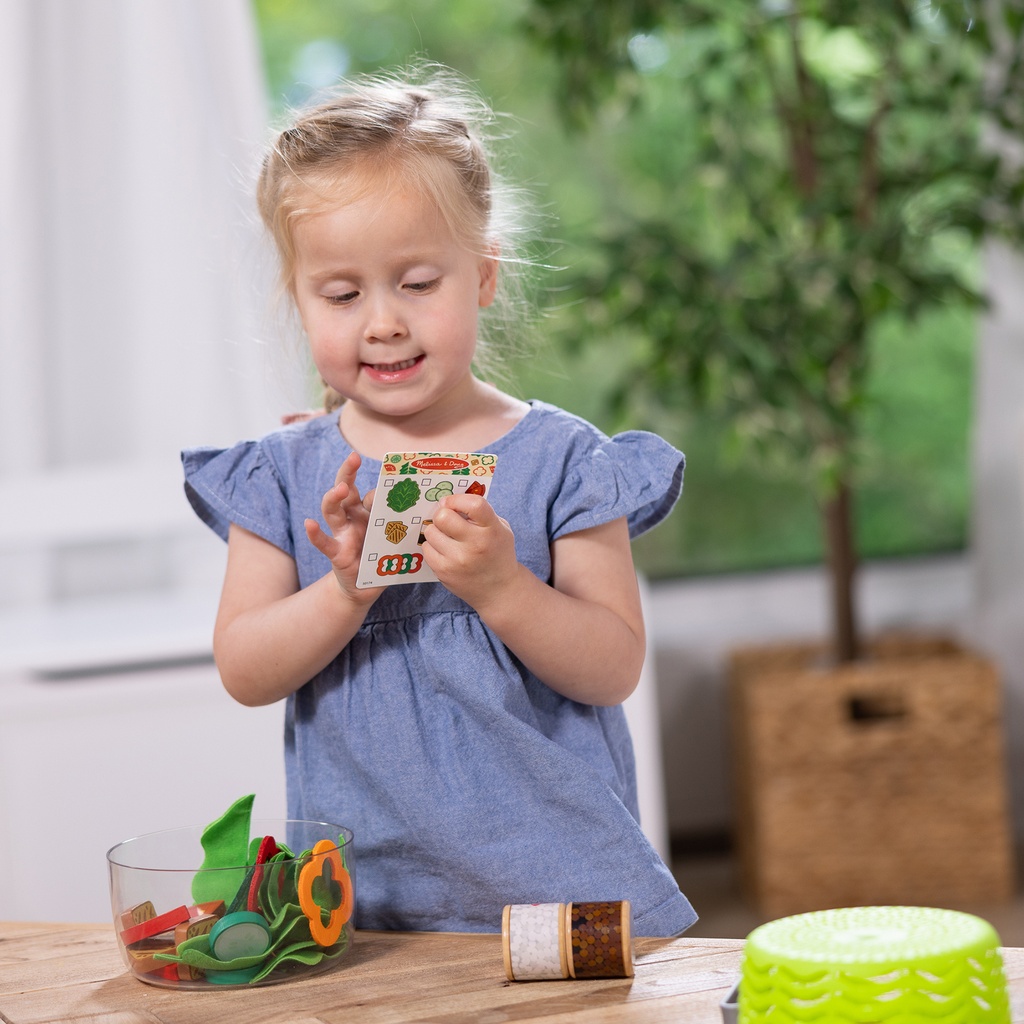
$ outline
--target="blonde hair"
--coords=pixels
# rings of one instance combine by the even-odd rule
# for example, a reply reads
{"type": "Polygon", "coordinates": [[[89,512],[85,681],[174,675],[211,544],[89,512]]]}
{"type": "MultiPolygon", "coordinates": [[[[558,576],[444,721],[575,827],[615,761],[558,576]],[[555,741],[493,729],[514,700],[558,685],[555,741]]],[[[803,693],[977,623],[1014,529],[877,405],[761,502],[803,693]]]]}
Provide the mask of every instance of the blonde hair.
{"type": "MultiPolygon", "coordinates": [[[[526,227],[519,191],[511,188],[496,174],[490,149],[495,139],[496,114],[452,71],[432,64],[399,77],[390,73],[352,80],[340,91],[295,117],[290,126],[280,132],[264,160],[257,183],[257,208],[274,241],[280,260],[281,291],[291,294],[295,264],[293,228],[297,219],[358,198],[371,180],[375,188],[412,184],[433,202],[453,237],[473,252],[496,256],[502,263],[498,296],[482,322],[486,336],[499,327],[507,343],[509,329],[524,322],[524,276],[518,272],[529,264],[518,252],[517,242],[526,227]]],[[[340,403],[340,397],[327,391],[328,410],[340,403]]],[[[492,360],[485,359],[488,372],[496,370],[492,360]]],[[[485,337],[488,357],[492,338],[485,337]]]]}

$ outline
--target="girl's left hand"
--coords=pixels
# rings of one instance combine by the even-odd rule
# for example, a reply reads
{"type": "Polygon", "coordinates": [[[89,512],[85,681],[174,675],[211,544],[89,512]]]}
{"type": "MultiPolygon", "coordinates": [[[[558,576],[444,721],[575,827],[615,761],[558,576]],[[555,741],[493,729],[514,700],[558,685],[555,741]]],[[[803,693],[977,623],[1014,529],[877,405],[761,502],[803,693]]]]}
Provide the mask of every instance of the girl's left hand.
{"type": "Polygon", "coordinates": [[[500,517],[482,495],[457,494],[446,497],[424,533],[424,559],[447,589],[479,611],[482,604],[492,600],[513,577],[518,569],[514,535],[507,521],[500,517]]]}

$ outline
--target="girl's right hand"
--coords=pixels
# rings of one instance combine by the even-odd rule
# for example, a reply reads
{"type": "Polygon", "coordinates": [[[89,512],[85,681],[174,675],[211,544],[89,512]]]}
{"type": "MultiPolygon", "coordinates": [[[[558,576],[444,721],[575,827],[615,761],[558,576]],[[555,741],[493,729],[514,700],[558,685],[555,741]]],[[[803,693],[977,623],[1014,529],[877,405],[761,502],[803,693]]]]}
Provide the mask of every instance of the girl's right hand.
{"type": "Polygon", "coordinates": [[[357,603],[369,603],[377,598],[382,588],[356,588],[356,578],[373,495],[372,490],[362,499],[354,482],[361,463],[359,453],[353,452],[344,461],[337,474],[334,486],[324,494],[321,505],[323,516],[331,532],[325,532],[316,520],[305,519],[305,529],[310,542],[331,561],[334,574],[344,593],[357,603]]]}

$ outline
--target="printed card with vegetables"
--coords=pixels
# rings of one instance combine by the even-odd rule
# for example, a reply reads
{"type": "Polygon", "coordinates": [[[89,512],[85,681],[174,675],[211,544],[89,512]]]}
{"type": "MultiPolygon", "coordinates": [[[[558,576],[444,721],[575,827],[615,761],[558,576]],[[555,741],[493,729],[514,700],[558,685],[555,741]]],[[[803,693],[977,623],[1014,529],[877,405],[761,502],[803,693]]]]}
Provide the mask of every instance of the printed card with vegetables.
{"type": "Polygon", "coordinates": [[[456,493],[486,495],[491,487],[498,456],[482,453],[421,453],[390,453],[385,455],[372,505],[357,578],[358,587],[376,587],[415,582],[436,582],[437,578],[422,556],[423,531],[446,495],[456,493]]]}

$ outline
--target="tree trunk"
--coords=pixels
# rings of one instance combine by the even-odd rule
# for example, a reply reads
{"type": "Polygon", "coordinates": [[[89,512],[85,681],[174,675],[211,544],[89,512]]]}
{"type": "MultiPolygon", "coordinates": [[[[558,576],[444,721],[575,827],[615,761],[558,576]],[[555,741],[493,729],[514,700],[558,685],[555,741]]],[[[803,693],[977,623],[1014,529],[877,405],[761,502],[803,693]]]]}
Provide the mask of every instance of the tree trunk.
{"type": "Polygon", "coordinates": [[[844,479],[824,502],[823,511],[827,556],[832,592],[833,640],[835,657],[838,662],[854,661],[859,655],[860,647],[854,600],[854,580],[857,564],[854,545],[850,488],[844,479]]]}

